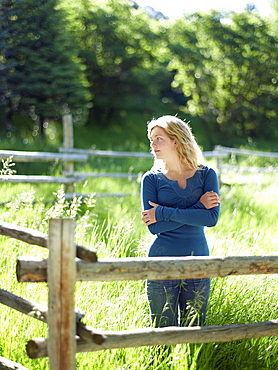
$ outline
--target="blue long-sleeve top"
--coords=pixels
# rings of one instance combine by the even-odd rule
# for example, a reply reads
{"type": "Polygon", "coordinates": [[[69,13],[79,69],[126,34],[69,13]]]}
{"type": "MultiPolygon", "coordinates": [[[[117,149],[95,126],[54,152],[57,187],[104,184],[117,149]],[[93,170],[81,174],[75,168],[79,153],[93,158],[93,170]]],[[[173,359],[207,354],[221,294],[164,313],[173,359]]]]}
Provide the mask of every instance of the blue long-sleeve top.
{"type": "Polygon", "coordinates": [[[168,179],[161,171],[150,171],[145,174],[142,179],[141,190],[141,196],[142,206],[144,210],[152,208],[148,202],[149,200],[160,205],[155,210],[156,223],[152,224],[148,226],[149,231],[154,234],[154,238],[150,246],[148,254],[149,257],[162,256],[205,256],[209,255],[209,250],[204,231],[205,226],[211,227],[216,225],[219,215],[220,207],[218,206],[208,210],[199,200],[202,195],[208,191],[213,191],[219,194],[217,177],[214,170],[205,166],[201,166],[194,175],[186,180],[186,186],[183,190],[176,181],[168,179]]]}

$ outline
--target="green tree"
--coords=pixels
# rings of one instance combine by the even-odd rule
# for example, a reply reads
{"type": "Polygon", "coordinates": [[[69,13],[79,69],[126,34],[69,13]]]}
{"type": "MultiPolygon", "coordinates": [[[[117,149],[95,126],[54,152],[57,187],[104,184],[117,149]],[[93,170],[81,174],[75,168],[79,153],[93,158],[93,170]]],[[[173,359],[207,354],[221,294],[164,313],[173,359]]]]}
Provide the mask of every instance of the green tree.
{"type": "Polygon", "coordinates": [[[40,122],[41,131],[44,135],[43,126],[44,119],[71,112],[75,117],[79,118],[86,113],[86,99],[88,94],[81,71],[80,64],[77,60],[71,38],[63,31],[65,30],[62,13],[56,9],[58,0],[2,0],[0,10],[2,34],[2,64],[5,78],[5,86],[2,92],[2,99],[10,111],[17,112],[40,122]]]}
{"type": "Polygon", "coordinates": [[[13,49],[10,44],[12,39],[15,40],[16,36],[16,32],[13,27],[9,27],[9,23],[18,18],[18,12],[15,8],[14,4],[16,0],[11,0],[5,2],[1,0],[0,5],[0,51],[1,49],[0,56],[0,109],[2,118],[6,116],[5,123],[8,130],[11,125],[11,117],[12,111],[11,102],[13,98],[15,98],[14,92],[10,90],[9,83],[9,77],[15,67],[19,66],[19,61],[12,57],[13,53],[13,49]]]}
{"type": "Polygon", "coordinates": [[[163,106],[160,92],[170,87],[173,74],[168,70],[163,54],[167,53],[165,34],[165,28],[159,21],[150,19],[148,15],[132,7],[130,3],[124,0],[102,2],[102,6],[87,0],[80,0],[71,4],[71,0],[63,3],[67,8],[69,23],[76,38],[76,44],[80,46],[79,56],[85,67],[85,72],[92,95],[92,107],[90,111],[91,119],[102,125],[108,125],[120,116],[129,112],[147,112],[151,115],[154,111],[154,107],[163,106]]]}
{"type": "Polygon", "coordinates": [[[201,118],[205,129],[209,129],[211,145],[222,142],[227,138],[235,138],[239,136],[247,136],[268,138],[272,137],[277,115],[277,90],[276,86],[277,66],[277,40],[270,34],[268,25],[257,15],[247,11],[241,14],[230,14],[231,23],[223,23],[224,14],[215,12],[194,14],[187,16],[183,23],[180,19],[173,30],[172,38],[176,38],[181,50],[175,54],[174,62],[172,67],[178,70],[174,83],[181,86],[186,95],[190,98],[186,107],[186,111],[201,118]],[[181,36],[176,37],[177,33],[176,29],[185,34],[196,35],[196,40],[191,40],[181,36]]]}
{"type": "Polygon", "coordinates": [[[208,62],[212,59],[206,46],[200,45],[198,26],[196,19],[197,15],[189,15],[184,18],[176,20],[172,27],[169,29],[168,36],[169,40],[168,44],[171,55],[169,62],[168,69],[173,70],[175,73],[172,83],[172,88],[181,88],[188,100],[186,105],[180,107],[180,109],[190,116],[195,116],[201,118],[202,127],[207,136],[207,140],[211,146],[213,143],[212,133],[216,128],[213,120],[209,119],[211,114],[207,108],[209,103],[210,96],[216,85],[216,80],[214,75],[210,68],[207,68],[208,62]]]}
{"type": "Polygon", "coordinates": [[[277,71],[278,73],[277,60],[278,55],[277,48],[277,38],[270,35],[270,31],[266,22],[257,15],[249,12],[245,12],[241,14],[234,14],[232,18],[233,22],[231,29],[237,36],[235,39],[237,44],[236,49],[232,59],[232,50],[230,50],[230,56],[229,61],[233,61],[225,71],[225,85],[220,87],[226,94],[226,98],[222,98],[222,106],[218,105],[218,114],[217,119],[220,126],[224,124],[223,131],[229,133],[229,128],[234,127],[235,134],[254,137],[256,138],[261,137],[267,139],[272,137],[275,130],[277,118],[277,104],[278,100],[277,79],[277,71]]]}
{"type": "Polygon", "coordinates": [[[278,0],[272,0],[271,3],[272,12],[267,18],[268,22],[270,23],[270,27],[272,34],[278,36],[278,0]]]}

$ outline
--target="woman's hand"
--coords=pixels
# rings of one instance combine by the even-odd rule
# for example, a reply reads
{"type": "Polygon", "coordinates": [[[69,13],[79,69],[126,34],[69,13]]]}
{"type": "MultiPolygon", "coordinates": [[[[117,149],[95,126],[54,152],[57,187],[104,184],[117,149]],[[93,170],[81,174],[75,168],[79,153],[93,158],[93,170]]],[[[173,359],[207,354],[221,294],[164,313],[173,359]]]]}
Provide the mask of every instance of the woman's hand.
{"type": "Polygon", "coordinates": [[[156,223],[155,212],[156,208],[160,205],[151,201],[147,202],[154,208],[150,208],[152,209],[142,211],[142,217],[141,217],[144,223],[148,226],[154,223],[156,223]]]}
{"type": "Polygon", "coordinates": [[[219,205],[220,201],[218,194],[213,191],[209,191],[202,195],[199,200],[206,208],[206,209],[210,209],[219,205]]]}

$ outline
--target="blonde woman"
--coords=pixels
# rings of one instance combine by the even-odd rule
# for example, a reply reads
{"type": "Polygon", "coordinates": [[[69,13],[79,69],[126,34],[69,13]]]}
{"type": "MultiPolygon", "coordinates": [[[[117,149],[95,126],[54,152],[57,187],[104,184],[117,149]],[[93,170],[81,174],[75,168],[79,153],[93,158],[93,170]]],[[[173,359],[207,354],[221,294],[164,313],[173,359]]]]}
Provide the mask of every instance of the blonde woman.
{"type": "MultiPolygon", "coordinates": [[[[204,231],[205,226],[211,227],[217,224],[219,213],[219,201],[217,176],[213,169],[202,165],[202,154],[188,124],[174,116],[163,116],[148,123],[148,135],[155,160],[153,168],[143,176],[141,190],[142,208],[142,219],[151,233],[155,235],[148,252],[148,257],[209,256],[209,250],[204,231]]],[[[210,288],[210,278],[202,279],[166,280],[147,281],[147,292],[152,322],[155,327],[195,325],[204,323],[210,288]]]]}

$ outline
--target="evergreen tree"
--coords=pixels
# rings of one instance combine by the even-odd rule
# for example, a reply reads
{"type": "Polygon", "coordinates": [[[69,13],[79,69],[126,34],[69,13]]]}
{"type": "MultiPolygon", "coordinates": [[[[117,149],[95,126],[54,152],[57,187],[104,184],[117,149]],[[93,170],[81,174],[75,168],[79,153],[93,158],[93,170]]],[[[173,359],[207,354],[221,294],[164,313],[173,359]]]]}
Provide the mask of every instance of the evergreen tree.
{"type": "Polygon", "coordinates": [[[14,48],[11,44],[12,39],[15,46],[17,44],[16,40],[17,34],[16,30],[11,26],[13,21],[18,18],[18,10],[15,9],[15,0],[4,1],[2,0],[0,2],[0,109],[2,120],[4,116],[5,118],[6,128],[9,129],[11,125],[11,117],[12,111],[11,102],[15,97],[14,92],[10,90],[9,81],[9,77],[13,70],[19,65],[19,61],[13,58],[14,48]]]}
{"type": "Polygon", "coordinates": [[[44,119],[57,116],[66,113],[72,113],[76,118],[86,115],[86,99],[87,91],[82,80],[80,64],[73,60],[75,53],[71,39],[65,32],[62,12],[57,10],[57,0],[1,0],[0,14],[2,18],[2,39],[3,51],[2,62],[4,66],[4,77],[6,84],[3,96],[6,104],[13,112],[17,111],[22,115],[28,115],[35,120],[39,120],[42,134],[44,134],[43,125],[44,119]]]}

